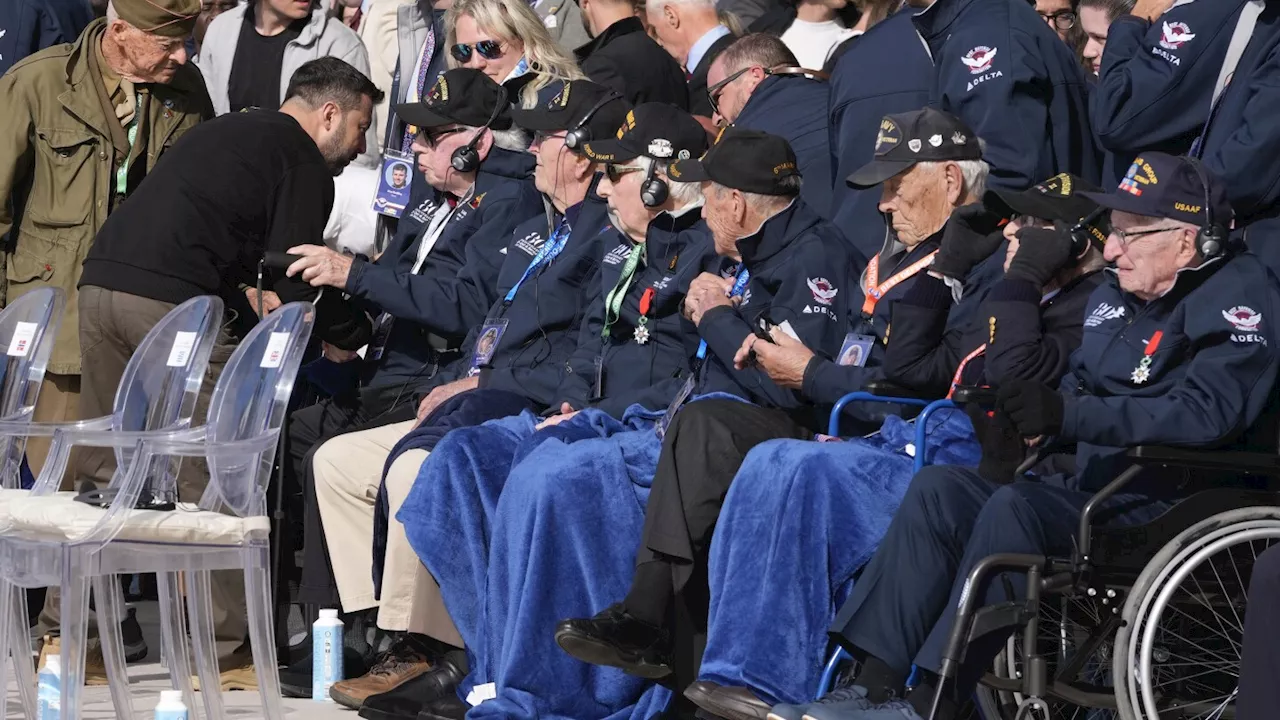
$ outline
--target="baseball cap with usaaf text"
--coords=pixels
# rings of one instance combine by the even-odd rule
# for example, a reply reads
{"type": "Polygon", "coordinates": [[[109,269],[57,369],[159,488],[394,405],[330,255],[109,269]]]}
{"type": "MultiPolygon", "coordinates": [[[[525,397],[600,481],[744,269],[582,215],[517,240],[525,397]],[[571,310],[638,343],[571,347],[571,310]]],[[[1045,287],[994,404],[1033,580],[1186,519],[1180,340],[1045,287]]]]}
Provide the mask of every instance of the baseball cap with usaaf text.
{"type": "Polygon", "coordinates": [[[1194,160],[1187,157],[1178,157],[1151,151],[1136,158],[1113,193],[1084,193],[1104,208],[1141,216],[1158,217],[1200,225],[1214,224],[1229,228],[1234,214],[1226,197],[1224,184],[1194,160]]]}

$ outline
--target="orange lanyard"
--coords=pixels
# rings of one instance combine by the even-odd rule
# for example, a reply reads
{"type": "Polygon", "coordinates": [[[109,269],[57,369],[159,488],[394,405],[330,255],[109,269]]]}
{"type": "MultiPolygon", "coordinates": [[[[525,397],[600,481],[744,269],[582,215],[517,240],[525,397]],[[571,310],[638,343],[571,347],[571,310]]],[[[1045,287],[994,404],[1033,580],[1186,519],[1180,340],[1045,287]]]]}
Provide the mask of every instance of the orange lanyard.
{"type": "Polygon", "coordinates": [[[951,399],[962,378],[962,374],[967,364],[975,358],[985,353],[988,344],[983,344],[966,356],[960,363],[953,377],[950,388],[946,398],[951,399]]]}
{"type": "Polygon", "coordinates": [[[873,256],[868,263],[866,275],[866,281],[868,288],[862,308],[862,313],[868,317],[873,315],[878,301],[894,287],[904,281],[912,277],[930,265],[937,252],[936,250],[891,277],[882,284],[878,285],[879,255],[873,256]]]}

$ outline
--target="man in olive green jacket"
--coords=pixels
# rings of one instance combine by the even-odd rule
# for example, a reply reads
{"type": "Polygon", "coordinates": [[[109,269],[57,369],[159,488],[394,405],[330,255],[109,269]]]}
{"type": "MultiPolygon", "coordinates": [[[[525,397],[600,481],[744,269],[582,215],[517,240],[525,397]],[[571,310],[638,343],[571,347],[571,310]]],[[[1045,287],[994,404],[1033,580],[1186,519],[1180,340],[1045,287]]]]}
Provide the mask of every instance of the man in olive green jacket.
{"type": "MultiPolygon", "coordinates": [[[[109,213],[125,201],[166,150],[188,130],[214,113],[198,69],[188,64],[184,44],[201,9],[200,0],[113,0],[106,18],[93,21],[74,43],[53,46],[22,60],[0,79],[0,97],[4,108],[0,115],[0,237],[4,237],[4,280],[0,300],[12,300],[38,287],[59,287],[67,297],[66,311],[36,409],[36,421],[63,421],[77,418],[81,356],[76,288],[90,244],[109,213]]],[[[28,442],[28,456],[34,471],[39,472],[49,444],[28,442]]]]}

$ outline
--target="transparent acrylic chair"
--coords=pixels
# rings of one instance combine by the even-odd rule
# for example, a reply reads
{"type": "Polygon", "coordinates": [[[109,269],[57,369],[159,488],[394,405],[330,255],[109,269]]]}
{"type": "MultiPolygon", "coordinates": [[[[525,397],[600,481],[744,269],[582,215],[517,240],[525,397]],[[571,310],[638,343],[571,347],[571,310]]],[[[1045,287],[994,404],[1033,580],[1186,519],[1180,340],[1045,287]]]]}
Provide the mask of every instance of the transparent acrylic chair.
{"type": "Polygon", "coordinates": [[[206,717],[219,720],[224,717],[214,636],[210,571],[235,569],[244,572],[251,642],[265,717],[275,720],[282,718],[274,642],[267,495],[279,436],[297,371],[311,333],[315,311],[310,303],[291,303],[272,312],[238,345],[214,387],[205,424],[200,427],[136,432],[103,431],[76,434],[75,444],[131,450],[111,481],[117,496],[106,510],[64,497],[20,499],[10,506],[10,528],[0,548],[19,573],[37,574],[43,581],[57,564],[63,590],[63,634],[76,627],[77,655],[64,658],[63,719],[76,718],[79,707],[71,669],[82,670],[84,629],[90,581],[99,600],[99,626],[116,715],[127,718],[132,711],[118,620],[121,616],[115,574],[156,572],[160,589],[163,641],[171,677],[191,708],[195,709],[178,572],[185,576],[186,605],[206,717]],[[162,497],[175,497],[175,464],[185,458],[204,460],[210,480],[198,504],[179,502],[174,510],[136,510],[133,503],[150,483],[162,497]]]}
{"type": "MultiPolygon", "coordinates": [[[[47,459],[31,493],[0,505],[0,575],[5,585],[0,597],[0,634],[8,636],[19,623],[26,658],[26,612],[20,588],[60,586],[63,677],[62,718],[78,718],[83,680],[90,574],[96,553],[110,536],[85,525],[85,511],[122,519],[140,494],[142,482],[131,487],[124,481],[131,467],[137,439],[153,433],[189,433],[199,391],[222,320],[223,304],[217,297],[197,297],[171,310],[144,338],[124,370],[111,415],[72,423],[37,423],[0,420],[0,436],[52,436],[47,459]],[[110,488],[118,492],[115,503],[106,511],[74,501],[74,493],[59,493],[59,486],[74,445],[114,446],[118,466],[110,488]],[[25,507],[23,518],[53,508],[50,518],[57,532],[36,532],[29,521],[19,522],[19,505],[25,507]]],[[[109,651],[111,637],[120,649],[119,624],[123,617],[119,587],[95,583],[104,653],[109,651]]],[[[172,487],[177,467],[173,462],[160,467],[152,479],[158,487],[172,487]]],[[[112,678],[114,702],[129,698],[121,661],[118,675],[112,678]]],[[[18,647],[18,643],[5,636],[0,647],[18,647]]]]}
{"type": "MultiPolygon", "coordinates": [[[[24,294],[10,303],[0,314],[0,347],[5,353],[0,361],[0,421],[27,426],[31,421],[41,385],[61,322],[65,301],[62,291],[52,288],[42,288],[24,294]]],[[[32,714],[35,708],[35,689],[27,634],[25,592],[0,584],[0,592],[8,593],[22,614],[20,622],[9,630],[11,646],[0,644],[13,657],[20,697],[25,713],[32,714]]],[[[20,467],[25,449],[26,433],[0,433],[0,504],[28,494],[20,488],[20,467]]],[[[0,658],[0,688],[8,687],[4,663],[0,658]]],[[[8,622],[10,615],[0,613],[0,621],[8,622]]]]}

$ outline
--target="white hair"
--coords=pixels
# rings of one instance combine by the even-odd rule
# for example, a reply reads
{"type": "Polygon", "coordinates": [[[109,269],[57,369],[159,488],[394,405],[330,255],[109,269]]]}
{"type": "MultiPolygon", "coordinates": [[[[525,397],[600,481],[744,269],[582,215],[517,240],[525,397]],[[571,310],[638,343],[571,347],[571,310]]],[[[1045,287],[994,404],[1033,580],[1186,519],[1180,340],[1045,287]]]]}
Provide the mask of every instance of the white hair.
{"type": "Polygon", "coordinates": [[[989,164],[983,160],[960,160],[956,161],[922,161],[917,165],[929,169],[940,169],[950,162],[954,162],[961,171],[965,191],[961,198],[969,196],[980,198],[985,192],[990,169],[989,164]]]}
{"type": "MultiPolygon", "coordinates": [[[[506,150],[516,152],[527,152],[531,143],[530,135],[524,130],[514,126],[505,130],[489,129],[494,146],[506,150]]],[[[477,127],[468,127],[467,129],[474,138],[482,129],[477,127]]]]}
{"type": "Polygon", "coordinates": [[[114,2],[109,2],[106,9],[106,21],[108,24],[120,20],[118,13],[115,6],[114,2]]]}
{"type": "Polygon", "coordinates": [[[641,166],[646,174],[651,172],[662,175],[669,188],[669,196],[679,205],[686,205],[702,201],[703,197],[700,183],[690,182],[673,182],[668,173],[669,162],[652,158],[647,156],[640,156],[641,166]]]}

